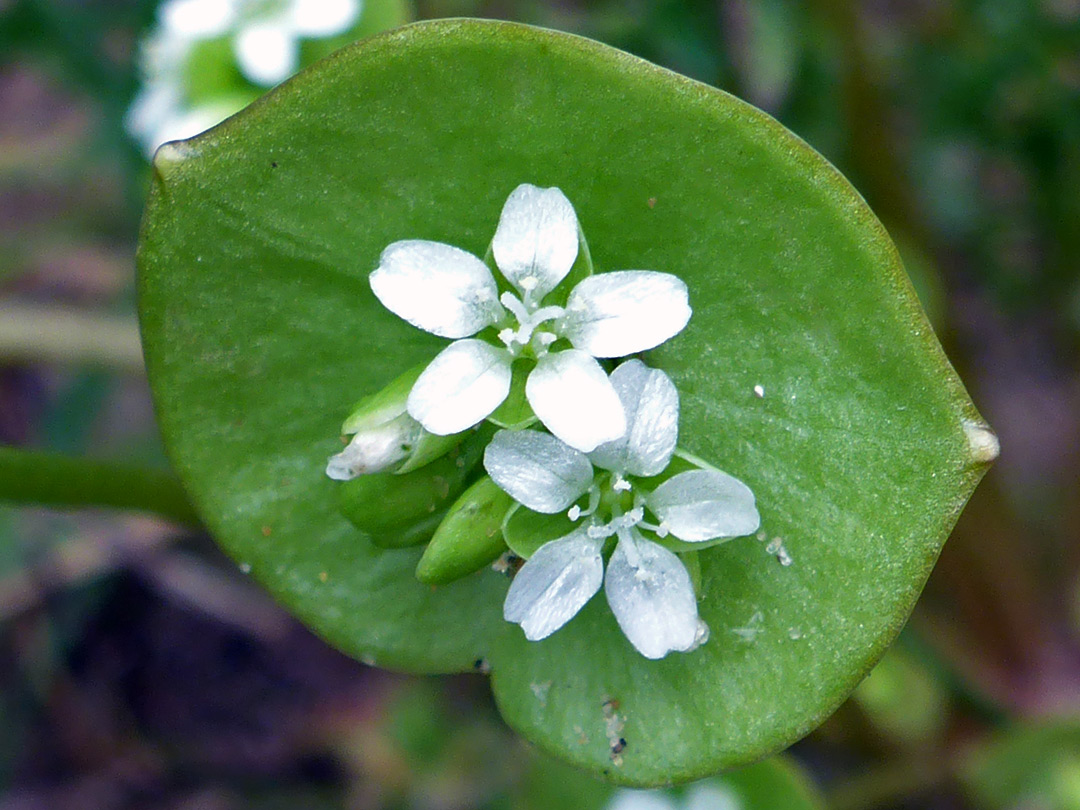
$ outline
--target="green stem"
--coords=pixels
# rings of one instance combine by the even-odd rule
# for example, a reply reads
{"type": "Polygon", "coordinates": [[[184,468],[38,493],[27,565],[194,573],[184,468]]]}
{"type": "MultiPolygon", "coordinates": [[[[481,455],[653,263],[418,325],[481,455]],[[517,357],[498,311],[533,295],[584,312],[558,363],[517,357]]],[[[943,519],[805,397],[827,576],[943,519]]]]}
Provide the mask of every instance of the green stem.
{"type": "Polygon", "coordinates": [[[179,480],[170,472],[117,462],[94,460],[0,446],[0,501],[61,507],[108,507],[150,512],[187,526],[197,527],[201,524],[179,480]]]}

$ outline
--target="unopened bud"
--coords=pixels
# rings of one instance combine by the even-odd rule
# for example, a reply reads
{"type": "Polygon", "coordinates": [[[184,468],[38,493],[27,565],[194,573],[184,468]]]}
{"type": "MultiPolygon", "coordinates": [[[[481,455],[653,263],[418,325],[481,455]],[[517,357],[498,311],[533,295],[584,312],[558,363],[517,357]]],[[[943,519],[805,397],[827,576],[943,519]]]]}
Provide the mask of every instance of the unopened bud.
{"type": "Polygon", "coordinates": [[[343,515],[368,536],[374,544],[388,548],[402,547],[427,541],[441,521],[446,511],[466,487],[471,475],[481,460],[484,447],[490,439],[490,432],[473,431],[464,442],[428,465],[408,473],[395,475],[386,472],[359,476],[343,484],[338,491],[339,507],[343,515]]]}
{"type": "Polygon", "coordinates": [[[435,532],[416,568],[416,576],[422,583],[440,585],[454,581],[486,566],[507,549],[502,533],[502,522],[515,501],[485,475],[467,489],[450,508],[435,532]]]}
{"type": "Polygon", "coordinates": [[[421,425],[406,414],[402,414],[391,421],[356,433],[343,451],[331,457],[326,468],[327,477],[340,481],[348,481],[358,476],[386,471],[402,465],[409,457],[424,431],[421,425]]]}
{"type": "Polygon", "coordinates": [[[439,436],[430,433],[408,414],[406,409],[409,392],[424,367],[417,366],[399,377],[383,389],[362,399],[355,407],[342,426],[343,435],[353,436],[345,449],[328,460],[326,475],[334,480],[347,481],[360,476],[383,472],[402,474],[419,468],[443,456],[461,441],[463,434],[439,436]]]}
{"type": "Polygon", "coordinates": [[[356,404],[342,426],[342,434],[351,435],[371,430],[394,420],[406,414],[407,402],[410,391],[425,367],[421,365],[413,368],[403,374],[379,391],[363,398],[356,404]]]}

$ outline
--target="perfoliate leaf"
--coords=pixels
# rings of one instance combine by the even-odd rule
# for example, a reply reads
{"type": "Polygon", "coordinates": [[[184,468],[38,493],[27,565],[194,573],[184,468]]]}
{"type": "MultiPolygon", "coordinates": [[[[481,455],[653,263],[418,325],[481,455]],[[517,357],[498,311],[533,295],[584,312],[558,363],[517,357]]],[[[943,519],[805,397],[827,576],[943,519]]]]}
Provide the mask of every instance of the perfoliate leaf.
{"type": "Polygon", "coordinates": [[[858,194],[827,162],[771,118],[730,96],[588,40],[510,24],[443,20],[412,26],[360,43],[311,68],[213,131],[160,151],[140,249],[140,306],[148,369],[166,442],[192,497],[221,544],[305,622],[342,650],[378,664],[420,672],[460,671],[488,662],[498,703],[509,723],[545,750],[620,783],[647,785],[691,779],[750,762],[792,743],[827,716],[878,659],[903,624],[960,509],[996,452],[996,442],[973,407],[920,310],[890,240],[858,194]],[[568,625],[536,644],[501,616],[508,580],[491,569],[435,589],[412,576],[423,548],[387,550],[373,546],[337,511],[334,483],[323,472],[350,404],[439,352],[447,343],[412,327],[378,304],[367,281],[385,246],[402,239],[434,239],[485,256],[506,196],[521,183],[560,188],[574,205],[598,273],[639,268],[675,274],[687,284],[692,315],[687,327],[644,359],[671,376],[681,396],[679,446],[748,484],[756,498],[767,543],[740,537],[700,552],[700,612],[712,635],[697,651],[646,661],[623,636],[603,598],[594,597],[568,625]],[[765,551],[779,539],[790,564],[765,551]]]}

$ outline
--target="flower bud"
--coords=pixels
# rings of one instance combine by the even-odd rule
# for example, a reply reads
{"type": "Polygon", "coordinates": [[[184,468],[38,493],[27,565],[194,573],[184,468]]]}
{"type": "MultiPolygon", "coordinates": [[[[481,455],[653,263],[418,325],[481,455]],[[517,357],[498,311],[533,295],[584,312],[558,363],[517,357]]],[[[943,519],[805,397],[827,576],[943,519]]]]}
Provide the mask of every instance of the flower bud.
{"type": "Polygon", "coordinates": [[[385,472],[404,474],[423,466],[446,454],[461,441],[463,434],[440,436],[428,432],[406,412],[406,407],[409,393],[424,366],[417,366],[396,379],[382,390],[363,399],[357,404],[342,426],[342,433],[353,437],[345,449],[329,459],[326,469],[327,476],[334,480],[347,481],[359,476],[385,472]]]}
{"type": "Polygon", "coordinates": [[[327,476],[337,481],[348,481],[358,476],[382,472],[401,465],[409,458],[423,431],[422,426],[406,414],[402,414],[391,421],[357,432],[344,450],[329,459],[326,469],[327,476]]]}
{"type": "Polygon", "coordinates": [[[342,426],[342,434],[351,435],[371,430],[394,420],[407,413],[407,402],[410,391],[424,369],[424,365],[419,365],[401,375],[380,391],[362,398],[355,406],[342,426]]]}
{"type": "Polygon", "coordinates": [[[436,530],[416,568],[417,579],[426,584],[446,584],[472,573],[491,562],[507,549],[502,533],[502,524],[507,512],[514,504],[513,499],[499,488],[490,477],[484,476],[466,490],[450,509],[436,530]]]}
{"type": "Polygon", "coordinates": [[[369,537],[374,544],[387,548],[398,548],[425,542],[436,529],[447,509],[464,489],[481,458],[484,446],[490,438],[490,432],[473,431],[459,446],[423,467],[403,474],[379,473],[359,476],[344,483],[339,490],[339,508],[346,518],[369,537]]]}

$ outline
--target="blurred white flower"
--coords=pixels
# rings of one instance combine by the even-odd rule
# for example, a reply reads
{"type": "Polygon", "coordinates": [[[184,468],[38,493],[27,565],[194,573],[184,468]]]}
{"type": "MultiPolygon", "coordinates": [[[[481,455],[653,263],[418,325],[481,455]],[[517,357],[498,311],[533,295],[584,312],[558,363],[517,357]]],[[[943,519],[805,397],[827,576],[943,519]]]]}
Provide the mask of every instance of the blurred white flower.
{"type": "Polygon", "coordinates": [[[573,206],[559,189],[520,184],[505,202],[491,248],[496,265],[515,291],[499,293],[497,281],[483,261],[466,251],[438,242],[415,240],[394,242],[383,251],[378,268],[369,276],[372,289],[384,306],[413,325],[438,336],[455,339],[428,366],[413,387],[407,411],[433,434],[461,432],[489,416],[509,396],[513,362],[521,357],[536,362],[526,381],[525,395],[538,420],[568,446],[587,452],[624,434],[627,422],[619,398],[596,358],[618,358],[653,348],[682,331],[691,315],[686,285],[672,274],[650,271],[615,271],[586,277],[570,291],[565,307],[543,302],[568,275],[579,253],[579,225],[573,206]],[[474,336],[491,326],[496,334],[491,342],[474,336]]]}
{"type": "Polygon", "coordinates": [[[361,0],[169,0],[159,9],[159,19],[165,35],[180,41],[196,41],[227,36],[231,38],[237,63],[244,76],[254,84],[269,87],[282,81],[297,70],[299,63],[299,44],[301,39],[332,36],[348,30],[357,20],[362,9],[361,0]]]}
{"type": "Polygon", "coordinates": [[[524,507],[546,515],[562,512],[579,525],[573,532],[542,545],[514,577],[503,608],[506,620],[520,624],[529,640],[543,639],[567,623],[604,584],[607,600],[621,629],[637,650],[650,659],[662,658],[670,652],[691,650],[705,640],[708,630],[698,616],[696,598],[688,572],[676,554],[645,536],[643,530],[693,543],[753,533],[760,523],[753,494],[744,483],[718,470],[698,469],[676,474],[649,491],[636,480],[661,474],[671,462],[678,436],[678,394],[669,376],[634,359],[619,366],[610,377],[628,418],[625,435],[584,455],[550,435],[530,430],[497,432],[485,453],[484,466],[495,483],[524,507]],[[618,538],[605,575],[601,552],[608,537],[618,538]],[[646,509],[658,518],[659,524],[646,523],[646,509]],[[585,509],[576,503],[588,495],[585,509]]]}
{"type": "Polygon", "coordinates": [[[681,799],[667,790],[649,790],[619,789],[613,795],[606,810],[740,810],[742,805],[735,793],[726,785],[716,779],[692,784],[681,799]]]}
{"type": "Polygon", "coordinates": [[[270,87],[290,77],[300,66],[300,44],[303,39],[329,37],[345,32],[356,23],[362,10],[362,0],[167,0],[158,8],[158,23],[142,47],[143,86],[127,114],[127,129],[152,153],[164,142],[194,136],[235,112],[255,97],[254,92],[226,92],[219,97],[204,98],[201,88],[189,86],[193,60],[201,57],[195,50],[202,43],[226,39],[240,74],[256,87],[270,87]]]}
{"type": "Polygon", "coordinates": [[[618,789],[612,796],[611,800],[606,810],[680,810],[679,804],[676,798],[661,790],[618,789]]]}

